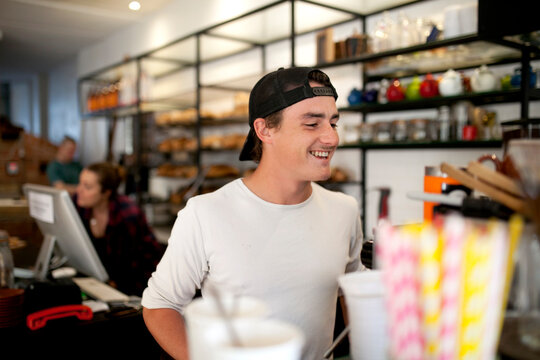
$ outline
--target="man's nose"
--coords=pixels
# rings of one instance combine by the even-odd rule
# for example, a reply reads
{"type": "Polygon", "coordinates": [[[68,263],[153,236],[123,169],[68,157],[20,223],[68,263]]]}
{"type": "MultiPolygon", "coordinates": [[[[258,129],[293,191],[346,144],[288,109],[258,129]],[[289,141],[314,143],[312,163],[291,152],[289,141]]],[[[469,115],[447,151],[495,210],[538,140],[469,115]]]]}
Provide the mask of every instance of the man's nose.
{"type": "Polygon", "coordinates": [[[323,132],[321,135],[321,142],[327,145],[333,146],[337,146],[337,145],[339,141],[339,137],[338,132],[337,132],[335,127],[334,127],[330,124],[329,124],[324,127],[323,132]]]}

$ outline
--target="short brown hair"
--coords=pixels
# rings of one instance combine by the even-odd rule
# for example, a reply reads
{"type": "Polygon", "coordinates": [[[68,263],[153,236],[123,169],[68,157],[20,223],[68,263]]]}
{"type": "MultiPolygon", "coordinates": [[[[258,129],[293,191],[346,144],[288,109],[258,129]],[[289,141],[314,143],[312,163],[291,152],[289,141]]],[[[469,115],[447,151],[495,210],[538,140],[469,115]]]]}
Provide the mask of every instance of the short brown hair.
{"type": "MultiPolygon", "coordinates": [[[[283,116],[283,110],[274,113],[264,118],[265,122],[265,126],[268,128],[275,128],[279,129],[283,116]]],[[[263,150],[262,146],[262,142],[258,136],[254,133],[254,146],[251,152],[251,155],[254,162],[259,163],[262,156],[262,152],[263,150]]]]}
{"type": "Polygon", "coordinates": [[[93,172],[97,174],[99,183],[101,187],[101,192],[103,193],[110,189],[111,194],[110,197],[112,198],[117,195],[117,190],[119,186],[123,179],[122,174],[120,167],[114,164],[106,162],[102,162],[98,163],[94,163],[86,167],[86,169],[93,172]]]}

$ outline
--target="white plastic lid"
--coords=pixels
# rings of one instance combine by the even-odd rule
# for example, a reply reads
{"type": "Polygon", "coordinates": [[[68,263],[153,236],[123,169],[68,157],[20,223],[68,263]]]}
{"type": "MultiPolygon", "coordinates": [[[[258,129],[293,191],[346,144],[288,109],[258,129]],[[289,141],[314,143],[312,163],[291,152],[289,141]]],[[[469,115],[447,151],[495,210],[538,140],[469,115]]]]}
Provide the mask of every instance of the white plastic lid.
{"type": "Polygon", "coordinates": [[[346,296],[360,296],[364,297],[369,296],[383,296],[385,291],[382,279],[382,274],[381,270],[373,270],[369,271],[360,271],[344,274],[338,278],[338,282],[346,296]]]}

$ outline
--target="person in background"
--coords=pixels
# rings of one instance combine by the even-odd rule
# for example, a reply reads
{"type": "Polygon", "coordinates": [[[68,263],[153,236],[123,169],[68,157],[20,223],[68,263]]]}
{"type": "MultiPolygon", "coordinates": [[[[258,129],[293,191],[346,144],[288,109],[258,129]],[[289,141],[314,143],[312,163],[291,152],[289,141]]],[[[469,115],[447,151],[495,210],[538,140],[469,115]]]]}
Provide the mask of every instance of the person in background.
{"type": "Polygon", "coordinates": [[[251,91],[249,103],[249,132],[239,160],[253,160],[259,164],[252,174],[227,184],[213,193],[193,197],[179,213],[171,233],[167,250],[148,283],[142,299],[144,320],[149,330],[163,349],[176,359],[189,359],[186,329],[182,314],[199,288],[203,297],[211,294],[210,284],[223,291],[240,296],[253,296],[266,302],[270,309],[270,316],[297,325],[307,338],[301,359],[321,359],[332,342],[338,294],[338,276],[359,268],[362,234],[358,202],[353,197],[325,189],[313,181],[327,180],[331,176],[330,162],[339,142],[337,128],[339,116],[336,105],[337,94],[327,75],[320,70],[309,68],[282,68],[261,78],[251,91]]]}
{"type": "Polygon", "coordinates": [[[54,160],[47,165],[46,173],[50,184],[56,188],[67,190],[70,195],[74,195],[79,179],[79,175],[83,167],[78,161],[74,160],[77,144],[75,140],[69,136],[65,136],[58,148],[55,160],[54,160]]]}
{"type": "Polygon", "coordinates": [[[111,284],[119,290],[129,295],[141,296],[149,278],[163,254],[163,246],[157,242],[152,230],[147,222],[144,214],[136,204],[126,196],[118,194],[117,190],[122,180],[119,166],[104,162],[91,164],[82,170],[73,200],[77,210],[88,232],[100,258],[109,275],[111,284]]]}

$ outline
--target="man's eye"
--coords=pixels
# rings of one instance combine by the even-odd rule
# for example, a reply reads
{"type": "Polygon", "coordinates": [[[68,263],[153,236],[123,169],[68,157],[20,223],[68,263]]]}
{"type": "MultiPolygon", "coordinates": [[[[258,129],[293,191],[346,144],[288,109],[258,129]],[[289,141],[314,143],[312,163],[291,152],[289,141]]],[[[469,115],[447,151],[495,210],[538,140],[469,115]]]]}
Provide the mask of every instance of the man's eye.
{"type": "Polygon", "coordinates": [[[317,125],[317,123],[313,123],[311,124],[306,124],[306,126],[311,127],[316,127],[317,125]]]}
{"type": "Polygon", "coordinates": [[[338,128],[338,124],[337,123],[335,124],[331,124],[332,128],[337,129],[338,128]]]}

